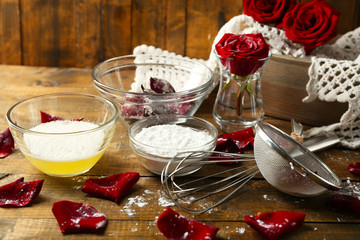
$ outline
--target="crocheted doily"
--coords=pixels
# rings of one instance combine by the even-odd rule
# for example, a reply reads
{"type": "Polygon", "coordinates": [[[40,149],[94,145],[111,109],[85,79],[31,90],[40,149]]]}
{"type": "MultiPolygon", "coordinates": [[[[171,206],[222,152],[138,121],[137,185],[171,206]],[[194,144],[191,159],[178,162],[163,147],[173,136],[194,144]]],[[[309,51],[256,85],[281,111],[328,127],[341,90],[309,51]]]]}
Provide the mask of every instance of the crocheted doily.
{"type": "MultiPolygon", "coordinates": [[[[360,50],[360,27],[353,31],[346,33],[333,44],[327,44],[320,47],[313,51],[311,58],[311,65],[308,72],[309,77],[309,81],[306,88],[308,96],[302,100],[306,103],[310,102],[318,98],[323,101],[330,102],[348,102],[349,109],[344,113],[339,122],[332,125],[308,129],[304,134],[305,137],[316,135],[326,132],[333,132],[337,134],[341,140],[341,145],[345,147],[354,149],[360,147],[360,50]]],[[[206,64],[214,71],[215,83],[213,87],[219,82],[220,76],[216,57],[214,53],[214,46],[225,33],[241,34],[248,33],[262,33],[270,47],[272,54],[286,55],[299,58],[310,58],[305,55],[305,50],[301,44],[293,43],[286,37],[283,30],[261,24],[255,21],[251,17],[244,15],[239,15],[228,21],[219,31],[213,43],[211,52],[206,64]]],[[[134,49],[134,55],[146,54],[163,55],[167,55],[175,57],[179,59],[187,58],[152,46],[141,45],[134,49]]],[[[200,58],[195,60],[203,61],[200,58]]]]}
{"type": "MultiPolygon", "coordinates": [[[[349,60],[340,60],[317,57],[312,57],[312,63],[309,69],[309,81],[306,87],[308,93],[307,97],[303,99],[303,102],[310,102],[318,98],[323,101],[330,102],[338,101],[339,102],[348,103],[348,109],[342,116],[339,123],[317,128],[313,128],[305,132],[305,137],[316,135],[326,132],[333,132],[339,136],[341,140],[341,144],[346,147],[353,149],[360,147],[360,56],[353,61],[349,60]]],[[[358,43],[360,46],[360,36],[358,36],[358,43]]]]}
{"type": "MultiPolygon", "coordinates": [[[[181,68],[174,68],[167,65],[156,64],[151,66],[144,65],[140,65],[136,68],[135,79],[131,86],[131,91],[136,92],[142,92],[141,85],[142,85],[146,88],[150,88],[148,79],[151,77],[155,77],[161,79],[167,79],[174,88],[176,92],[185,91],[204,84],[208,80],[200,75],[204,73],[198,68],[191,72],[185,71],[181,68]]],[[[151,46],[144,45],[140,45],[133,50],[133,54],[136,56],[135,63],[142,63],[146,62],[159,63],[166,63],[172,65],[179,65],[180,63],[184,67],[192,68],[193,62],[187,60],[191,58],[186,57],[151,46]]],[[[191,59],[206,64],[205,60],[199,59],[191,59]]]]}

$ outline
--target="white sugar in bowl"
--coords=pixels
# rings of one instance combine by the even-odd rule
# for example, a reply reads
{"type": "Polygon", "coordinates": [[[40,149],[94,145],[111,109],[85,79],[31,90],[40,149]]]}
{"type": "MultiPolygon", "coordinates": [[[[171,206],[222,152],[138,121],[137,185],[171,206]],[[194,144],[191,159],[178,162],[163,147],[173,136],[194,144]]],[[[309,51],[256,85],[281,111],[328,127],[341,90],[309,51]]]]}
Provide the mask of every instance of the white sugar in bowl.
{"type": "MultiPolygon", "coordinates": [[[[139,162],[150,171],[160,175],[163,169],[172,158],[181,153],[191,151],[210,151],[215,150],[218,132],[216,127],[209,122],[197,117],[180,115],[155,115],[157,116],[148,117],[138,121],[131,125],[129,129],[130,146],[135,154],[139,156],[139,162]]],[[[183,169],[176,175],[188,175],[200,169],[200,166],[195,165],[183,169]]],[[[174,169],[179,162],[175,160],[173,164],[170,166],[170,170],[174,169]]]]}

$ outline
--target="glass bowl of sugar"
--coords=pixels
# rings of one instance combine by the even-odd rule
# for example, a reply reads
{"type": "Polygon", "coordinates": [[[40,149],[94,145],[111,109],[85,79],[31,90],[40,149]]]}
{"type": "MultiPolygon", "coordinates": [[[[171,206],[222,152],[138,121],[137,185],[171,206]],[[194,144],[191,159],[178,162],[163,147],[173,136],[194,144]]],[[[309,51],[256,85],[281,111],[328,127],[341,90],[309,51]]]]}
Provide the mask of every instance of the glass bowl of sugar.
{"type": "Polygon", "coordinates": [[[60,177],[66,177],[79,175],[88,171],[97,163],[104,153],[110,143],[115,131],[118,110],[115,104],[108,100],[102,97],[93,95],[77,93],[57,93],[38,96],[23,100],[17,103],[8,110],[6,117],[12,134],[17,145],[26,158],[39,170],[48,175],[60,177]]]}
{"type": "MultiPolygon", "coordinates": [[[[135,154],[139,156],[139,162],[150,171],[156,174],[160,175],[164,167],[165,167],[171,159],[173,162],[169,167],[170,172],[175,169],[182,157],[182,153],[186,154],[193,151],[203,151],[205,152],[214,150],[216,146],[218,131],[214,125],[207,121],[197,117],[181,115],[155,115],[138,121],[131,125],[128,130],[129,136],[130,146],[135,154]]],[[[195,164],[178,171],[176,176],[188,175],[198,170],[202,167],[195,164]]]]}

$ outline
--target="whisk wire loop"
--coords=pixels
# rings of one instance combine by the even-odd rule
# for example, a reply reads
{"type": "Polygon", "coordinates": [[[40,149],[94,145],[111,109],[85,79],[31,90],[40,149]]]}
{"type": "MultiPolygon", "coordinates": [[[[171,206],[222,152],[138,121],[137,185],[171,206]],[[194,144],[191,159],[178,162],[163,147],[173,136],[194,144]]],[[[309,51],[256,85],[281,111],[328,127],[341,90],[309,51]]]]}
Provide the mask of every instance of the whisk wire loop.
{"type": "Polygon", "coordinates": [[[193,151],[179,154],[173,158],[169,162],[164,168],[161,175],[161,182],[165,193],[178,207],[189,213],[203,213],[217,206],[227,200],[246,185],[259,171],[255,163],[254,155],[248,154],[238,154],[213,151],[193,151]],[[185,169],[190,166],[201,166],[226,162],[237,163],[241,163],[241,165],[231,165],[227,166],[227,169],[199,178],[182,183],[177,183],[177,173],[185,169]],[[193,203],[200,201],[216,194],[220,194],[221,197],[216,199],[215,201],[205,201],[210,206],[200,206],[199,209],[194,207],[193,203]],[[176,162],[176,166],[171,169],[171,166],[176,162]],[[222,192],[226,192],[225,195],[221,195],[222,192]]]}

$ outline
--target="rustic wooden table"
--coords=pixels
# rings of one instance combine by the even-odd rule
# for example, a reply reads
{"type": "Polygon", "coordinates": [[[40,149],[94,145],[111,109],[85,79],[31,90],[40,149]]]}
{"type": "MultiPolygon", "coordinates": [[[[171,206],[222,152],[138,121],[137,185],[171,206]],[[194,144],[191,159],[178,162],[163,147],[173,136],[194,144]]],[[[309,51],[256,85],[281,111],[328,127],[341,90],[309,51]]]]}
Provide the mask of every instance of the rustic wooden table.
{"type": "MultiPolygon", "coordinates": [[[[28,207],[18,208],[0,208],[0,239],[94,239],[103,238],[126,239],[165,239],[156,227],[156,219],[164,210],[166,205],[159,193],[161,189],[159,176],[152,174],[139,164],[136,156],[129,147],[127,132],[119,123],[116,132],[111,144],[98,164],[86,174],[80,176],[67,178],[57,178],[44,175],[36,169],[28,162],[17,148],[10,156],[0,160],[0,172],[7,172],[9,176],[0,180],[0,185],[4,185],[24,176],[26,181],[46,179],[39,197],[28,207]],[[87,203],[107,215],[109,221],[104,235],[76,234],[63,236],[51,211],[52,204],[60,200],[67,200],[87,203]],[[111,201],[90,197],[79,190],[88,177],[96,177],[137,170],[141,176],[140,180],[127,196],[118,204],[111,201]]],[[[280,192],[271,187],[260,175],[249,183],[247,190],[221,205],[210,212],[198,215],[190,215],[173,206],[173,209],[189,217],[221,228],[216,236],[220,239],[261,239],[260,235],[246,224],[243,220],[244,215],[254,215],[260,212],[268,212],[278,210],[286,210],[306,213],[305,223],[302,228],[286,236],[282,239],[360,239],[360,219],[353,216],[328,210],[325,205],[326,199],[334,193],[330,192],[314,198],[299,198],[290,196],[280,192]]],[[[71,69],[13,66],[0,66],[0,85],[1,89],[0,104],[0,129],[5,129],[7,125],[5,115],[8,109],[19,100],[29,97],[54,92],[80,92],[97,94],[93,87],[89,69],[71,69]]],[[[359,179],[348,173],[346,168],[349,163],[360,160],[360,151],[355,151],[338,148],[333,148],[317,154],[342,179],[347,190],[352,187],[359,187],[359,179]]],[[[202,105],[196,115],[214,123],[211,113],[214,97],[210,97],[202,105]]],[[[266,117],[266,121],[288,132],[290,131],[290,122],[266,117]]],[[[204,175],[207,172],[199,171],[195,176],[204,175]]]]}

